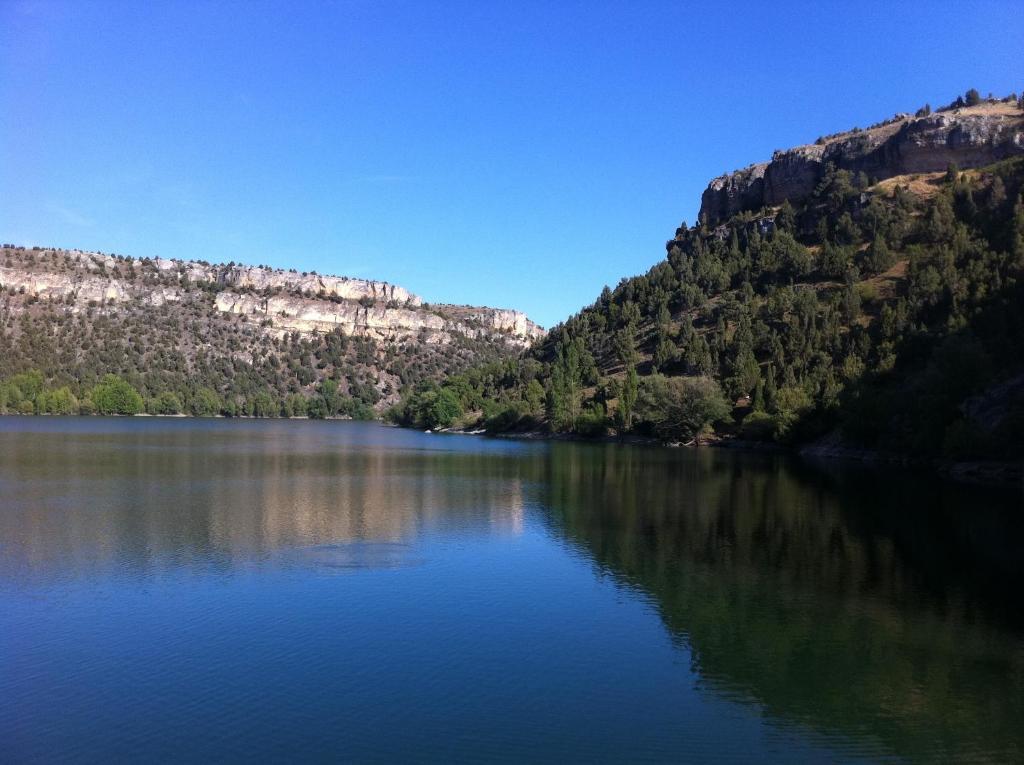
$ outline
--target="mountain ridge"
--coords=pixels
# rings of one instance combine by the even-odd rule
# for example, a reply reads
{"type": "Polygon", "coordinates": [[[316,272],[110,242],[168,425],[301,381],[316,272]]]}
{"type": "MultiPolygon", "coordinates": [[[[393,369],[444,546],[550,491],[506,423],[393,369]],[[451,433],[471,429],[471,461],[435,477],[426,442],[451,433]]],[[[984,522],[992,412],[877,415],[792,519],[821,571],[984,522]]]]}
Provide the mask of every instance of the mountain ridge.
{"type": "MultiPolygon", "coordinates": [[[[161,276],[174,276],[174,280],[159,279],[149,299],[156,304],[180,298],[181,291],[194,284],[213,285],[229,293],[243,295],[258,293],[268,298],[282,294],[304,300],[326,301],[335,306],[345,301],[360,303],[364,313],[362,322],[354,312],[327,312],[306,318],[287,313],[287,307],[279,303],[277,312],[266,306],[261,308],[249,301],[218,300],[218,308],[228,313],[251,312],[255,307],[269,317],[295,318],[299,321],[277,323],[283,330],[310,333],[313,329],[328,330],[341,325],[350,335],[365,330],[403,329],[406,325],[399,322],[388,323],[380,310],[370,322],[369,311],[380,301],[384,312],[401,310],[400,318],[408,319],[410,310],[427,308],[422,313],[449,311],[461,318],[481,321],[495,331],[507,332],[524,346],[544,335],[544,330],[519,310],[451,304],[426,304],[420,296],[389,282],[239,264],[212,264],[196,260],[131,258],[98,252],[45,247],[27,248],[4,245],[4,251],[35,252],[45,256],[55,253],[85,268],[86,273],[74,280],[44,269],[15,268],[0,261],[0,286],[14,287],[38,298],[51,298],[119,302],[137,297],[124,275],[111,276],[110,271],[125,263],[131,271],[148,269],[161,276]]],[[[409,322],[412,327],[441,330],[440,323],[423,318],[409,322]]]]}
{"type": "Polygon", "coordinates": [[[1010,98],[999,101],[984,101],[972,106],[950,107],[943,111],[913,114],[903,113],[863,130],[856,129],[821,138],[817,142],[774,152],[770,161],[757,163],[712,179],[703,194],[698,219],[714,226],[736,213],[801,201],[811,194],[827,163],[856,174],[862,172],[877,181],[903,175],[944,171],[952,163],[963,169],[977,167],[1024,154],[1024,114],[1010,98]]]}
{"type": "MultiPolygon", "coordinates": [[[[544,336],[544,330],[518,310],[448,304],[429,304],[405,288],[386,282],[229,263],[215,264],[194,260],[136,258],[81,250],[3,245],[0,250],[0,378],[39,369],[50,386],[65,387],[77,399],[85,397],[107,372],[122,375],[149,402],[165,394],[176,398],[165,409],[192,411],[201,387],[207,402],[216,398],[225,414],[254,411],[257,397],[263,413],[304,413],[312,401],[322,416],[357,412],[364,417],[395,402],[404,388],[483,361],[513,355],[544,336]]],[[[38,402],[18,398],[13,405],[30,410],[38,402]]],[[[0,412],[10,407],[0,394],[0,412]]]]}

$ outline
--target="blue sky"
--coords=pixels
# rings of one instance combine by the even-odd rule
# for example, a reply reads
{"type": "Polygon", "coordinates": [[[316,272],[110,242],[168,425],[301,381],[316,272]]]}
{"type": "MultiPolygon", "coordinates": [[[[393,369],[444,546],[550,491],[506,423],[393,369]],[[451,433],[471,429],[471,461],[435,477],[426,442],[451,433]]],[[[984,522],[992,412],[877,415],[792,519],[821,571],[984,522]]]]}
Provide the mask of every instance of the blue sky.
{"type": "Polygon", "coordinates": [[[969,86],[1001,95],[1024,88],[1024,13],[1020,2],[841,3],[465,2],[60,2],[0,0],[0,241],[93,249],[124,254],[246,262],[389,280],[433,300],[520,308],[548,327],[593,300],[602,286],[647,269],[664,256],[664,244],[682,220],[694,221],[705,183],[715,175],[767,158],[772,151],[930,103],[946,103],[969,86]]]}

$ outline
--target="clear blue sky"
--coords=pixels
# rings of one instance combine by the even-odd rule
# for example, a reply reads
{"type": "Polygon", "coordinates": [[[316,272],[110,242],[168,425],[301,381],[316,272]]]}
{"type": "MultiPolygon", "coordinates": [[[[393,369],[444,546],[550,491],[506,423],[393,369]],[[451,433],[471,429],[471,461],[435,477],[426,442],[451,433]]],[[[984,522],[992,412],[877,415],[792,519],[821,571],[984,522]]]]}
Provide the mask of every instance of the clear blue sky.
{"type": "Polygon", "coordinates": [[[1019,2],[752,3],[538,2],[63,2],[0,0],[0,241],[94,249],[132,255],[230,260],[390,280],[429,299],[520,308],[549,326],[593,300],[603,285],[647,269],[665,255],[663,245],[682,220],[694,221],[702,189],[712,176],[766,158],[772,151],[930,103],[946,103],[969,86],[999,94],[1024,89],[1024,6],[1019,2]]]}

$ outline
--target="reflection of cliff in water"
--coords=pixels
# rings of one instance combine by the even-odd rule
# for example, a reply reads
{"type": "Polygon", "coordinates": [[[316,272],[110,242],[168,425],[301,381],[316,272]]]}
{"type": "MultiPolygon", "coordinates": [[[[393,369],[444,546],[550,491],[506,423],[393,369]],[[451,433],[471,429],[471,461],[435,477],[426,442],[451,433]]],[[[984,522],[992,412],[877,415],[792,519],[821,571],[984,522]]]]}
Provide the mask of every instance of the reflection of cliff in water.
{"type": "Polygon", "coordinates": [[[897,755],[929,759],[989,751],[994,761],[1020,760],[1020,735],[1024,725],[1024,641],[1021,628],[1024,533],[1020,496],[872,472],[836,472],[831,476],[770,458],[710,451],[679,455],[659,450],[553,448],[546,502],[553,525],[584,547],[601,567],[653,596],[671,634],[689,649],[703,685],[714,693],[759,702],[779,723],[805,725],[825,735],[882,742],[897,755]]]}
{"type": "Polygon", "coordinates": [[[569,538],[616,579],[651,596],[673,638],[689,651],[701,684],[709,694],[759,703],[777,724],[806,726],[826,736],[839,736],[876,754],[878,745],[911,759],[962,759],[965,753],[990,752],[992,761],[1019,761],[1024,715],[1024,620],[1022,616],[1024,517],[1019,496],[892,474],[811,470],[777,458],[712,450],[664,450],[559,443],[530,445],[416,434],[353,424],[303,423],[148,425],[86,421],[80,438],[71,420],[66,432],[10,432],[0,453],[0,562],[7,576],[83,578],[123,573],[142,578],[167,572],[233,568],[267,556],[286,566],[315,566],[326,574],[419,565],[418,537],[427,534],[510,534],[545,523],[558,539],[569,538]]]}
{"type": "Polygon", "coordinates": [[[0,476],[7,476],[0,520],[0,538],[16,541],[7,550],[8,563],[40,572],[86,573],[112,567],[143,571],[207,565],[230,567],[235,561],[271,554],[284,548],[350,541],[402,541],[424,532],[474,528],[490,533],[520,533],[523,522],[523,499],[519,467],[505,456],[469,451],[422,451],[310,443],[309,434],[285,422],[270,438],[255,437],[240,449],[238,435],[187,429],[158,436],[148,433],[137,438],[121,433],[104,440],[91,435],[85,448],[73,438],[37,433],[25,435],[16,447],[0,452],[0,476]]]}

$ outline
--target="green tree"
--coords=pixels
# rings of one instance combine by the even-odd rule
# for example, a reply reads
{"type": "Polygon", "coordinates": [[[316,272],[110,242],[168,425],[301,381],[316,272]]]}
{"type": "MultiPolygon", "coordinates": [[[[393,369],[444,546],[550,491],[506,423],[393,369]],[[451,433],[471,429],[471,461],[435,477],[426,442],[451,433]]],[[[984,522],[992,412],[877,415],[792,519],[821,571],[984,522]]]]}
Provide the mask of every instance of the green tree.
{"type": "Polygon", "coordinates": [[[813,402],[805,390],[796,386],[783,386],[777,393],[775,404],[775,438],[782,440],[786,440],[790,437],[792,429],[802,416],[812,408],[813,402]]]}
{"type": "Polygon", "coordinates": [[[79,402],[68,386],[63,386],[55,390],[41,393],[37,399],[37,412],[56,415],[73,415],[79,412],[79,402]]]}
{"type": "Polygon", "coordinates": [[[547,397],[547,413],[550,425],[555,431],[574,430],[581,411],[583,373],[581,365],[582,339],[577,339],[561,344],[553,367],[547,397]]]}
{"type": "MultiPolygon", "coordinates": [[[[327,402],[327,399],[323,396],[315,396],[306,401],[304,398],[301,405],[302,413],[311,419],[325,419],[331,411],[327,402]]],[[[296,403],[290,396],[286,401],[285,407],[288,412],[287,416],[302,416],[297,414],[296,403]]]]}
{"type": "Polygon", "coordinates": [[[628,431],[632,429],[633,423],[633,417],[638,395],[639,387],[639,380],[636,369],[634,365],[630,365],[626,374],[619,397],[619,411],[623,428],[628,431]]]}
{"type": "Polygon", "coordinates": [[[778,212],[775,219],[775,225],[778,230],[790,233],[794,231],[796,225],[795,210],[790,202],[787,198],[783,203],[778,212]]]}
{"type": "Polygon", "coordinates": [[[143,399],[136,389],[123,379],[113,374],[107,374],[90,392],[89,397],[92,401],[98,414],[105,415],[132,415],[140,413],[143,409],[143,399]]]}
{"type": "Polygon", "coordinates": [[[164,391],[149,402],[148,410],[151,414],[168,415],[178,414],[182,411],[182,406],[179,398],[175,393],[168,391],[164,391]]]}
{"type": "Polygon", "coordinates": [[[251,415],[258,418],[267,418],[274,417],[278,414],[279,409],[269,391],[265,390],[260,390],[248,400],[247,405],[250,409],[251,415]]]}
{"type": "Polygon", "coordinates": [[[676,377],[670,378],[660,375],[651,375],[643,379],[638,398],[637,415],[652,433],[665,441],[686,441],[699,438],[713,423],[725,420],[732,410],[717,383],[709,377],[676,377]]]}
{"type": "Polygon", "coordinates": [[[427,428],[435,429],[450,427],[463,413],[461,404],[456,394],[450,388],[441,388],[425,401],[425,405],[422,411],[422,425],[427,428]]]}
{"type": "Polygon", "coordinates": [[[222,404],[219,396],[212,388],[206,387],[200,387],[196,392],[191,401],[190,408],[192,415],[200,417],[211,417],[216,415],[220,412],[222,404]]]}
{"type": "Polygon", "coordinates": [[[524,396],[527,412],[530,416],[537,417],[543,414],[545,392],[543,386],[536,378],[532,378],[528,384],[525,391],[524,396]]]}
{"type": "Polygon", "coordinates": [[[14,411],[18,411],[18,405],[24,398],[20,389],[10,381],[0,384],[0,412],[14,411]]]}
{"type": "Polygon", "coordinates": [[[289,413],[285,416],[294,417],[303,417],[308,415],[309,402],[305,396],[299,393],[292,393],[286,399],[286,407],[289,413]]]}
{"type": "Polygon", "coordinates": [[[338,385],[336,380],[330,379],[326,379],[321,383],[320,390],[320,397],[323,402],[323,407],[328,417],[335,414],[338,408],[338,385]]]}
{"type": "Polygon", "coordinates": [[[896,259],[885,240],[886,239],[877,233],[867,251],[866,260],[869,270],[875,273],[882,273],[892,267],[895,263],[896,259]]]}
{"type": "Polygon", "coordinates": [[[42,374],[38,369],[34,369],[12,376],[8,383],[20,393],[18,400],[27,400],[34,402],[37,396],[43,391],[45,382],[42,374]]]}
{"type": "Polygon", "coordinates": [[[1014,207],[1011,228],[1011,251],[1017,268],[1024,268],[1024,192],[1018,198],[1014,207]]]}

